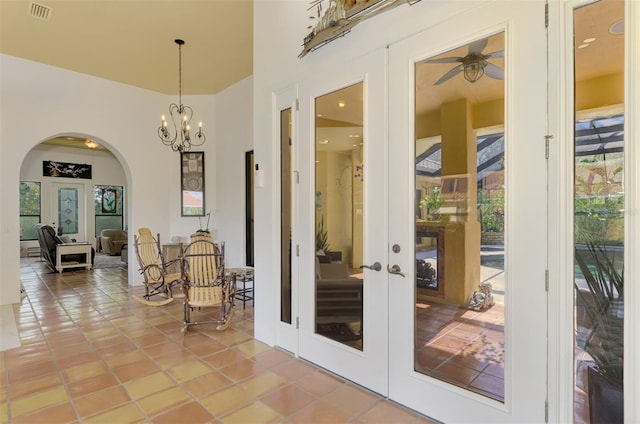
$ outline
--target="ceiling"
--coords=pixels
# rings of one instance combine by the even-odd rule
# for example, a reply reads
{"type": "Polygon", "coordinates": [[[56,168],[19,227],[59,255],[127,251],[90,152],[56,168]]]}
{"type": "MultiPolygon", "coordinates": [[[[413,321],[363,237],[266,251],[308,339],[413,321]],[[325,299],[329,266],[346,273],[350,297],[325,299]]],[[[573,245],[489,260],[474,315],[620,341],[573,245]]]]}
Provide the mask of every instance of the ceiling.
{"type": "Polygon", "coordinates": [[[48,21],[29,15],[32,2],[23,0],[10,1],[0,0],[0,53],[10,55],[171,95],[178,94],[178,47],[173,40],[179,38],[187,42],[182,48],[182,94],[215,94],[252,74],[253,0],[167,0],[163,1],[135,0],[88,1],[60,0],[36,0],[37,4],[50,8],[48,21]]]}

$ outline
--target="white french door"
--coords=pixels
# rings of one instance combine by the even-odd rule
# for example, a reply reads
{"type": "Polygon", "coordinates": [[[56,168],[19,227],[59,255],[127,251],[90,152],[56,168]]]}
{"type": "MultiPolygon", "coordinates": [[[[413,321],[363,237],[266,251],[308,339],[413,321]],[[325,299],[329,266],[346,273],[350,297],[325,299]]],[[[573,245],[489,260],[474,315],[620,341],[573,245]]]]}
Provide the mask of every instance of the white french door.
{"type": "Polygon", "coordinates": [[[387,334],[388,330],[386,260],[386,159],[385,155],[386,121],[384,114],[385,94],[385,51],[378,51],[336,69],[320,69],[299,85],[300,108],[299,112],[300,132],[299,154],[300,186],[299,223],[298,243],[300,258],[299,355],[304,358],[382,394],[387,393],[387,334]]]}
{"type": "Polygon", "coordinates": [[[81,183],[56,183],[52,183],[52,217],[51,221],[55,223],[55,227],[59,234],[62,234],[78,241],[86,241],[85,212],[85,185],[81,183]]]}
{"type": "Polygon", "coordinates": [[[389,186],[393,188],[385,202],[389,207],[389,265],[399,271],[389,275],[389,398],[444,422],[545,422],[547,357],[547,316],[545,284],[546,252],[546,161],[545,157],[546,101],[546,60],[544,2],[522,1],[514,2],[466,3],[471,9],[389,47],[389,186]],[[479,290],[482,283],[485,293],[490,285],[492,298],[479,290]]]}
{"type": "Polygon", "coordinates": [[[293,251],[299,262],[299,356],[429,416],[445,422],[498,422],[543,421],[545,417],[547,366],[547,297],[545,289],[547,208],[545,143],[546,121],[546,50],[543,2],[461,2],[458,14],[424,31],[337,68],[317,70],[299,85],[298,199],[293,251]]]}

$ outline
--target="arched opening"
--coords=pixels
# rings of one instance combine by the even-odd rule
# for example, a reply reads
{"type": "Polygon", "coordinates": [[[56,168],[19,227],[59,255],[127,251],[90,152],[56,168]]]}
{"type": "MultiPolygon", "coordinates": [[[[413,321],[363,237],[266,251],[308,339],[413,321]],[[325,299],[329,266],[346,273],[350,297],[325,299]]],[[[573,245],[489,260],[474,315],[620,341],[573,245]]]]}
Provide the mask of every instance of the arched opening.
{"type": "Polygon", "coordinates": [[[47,138],[32,148],[24,157],[19,171],[20,191],[19,203],[20,241],[20,257],[42,256],[34,224],[49,224],[65,242],[87,242],[96,250],[94,265],[98,267],[126,267],[130,256],[127,231],[131,214],[130,193],[130,174],[125,160],[110,144],[89,134],[65,133],[47,138]]]}

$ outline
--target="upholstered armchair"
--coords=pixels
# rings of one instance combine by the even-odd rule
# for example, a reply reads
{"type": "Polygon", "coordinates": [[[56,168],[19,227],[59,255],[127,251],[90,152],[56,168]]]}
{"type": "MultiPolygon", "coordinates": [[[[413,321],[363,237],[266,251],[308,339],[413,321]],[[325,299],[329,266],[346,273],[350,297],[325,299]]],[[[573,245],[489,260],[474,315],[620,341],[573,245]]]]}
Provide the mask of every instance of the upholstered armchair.
{"type": "Polygon", "coordinates": [[[128,235],[126,231],[114,229],[105,229],[101,231],[100,238],[100,243],[102,251],[112,256],[120,255],[124,244],[125,246],[128,239],[128,235]]]}

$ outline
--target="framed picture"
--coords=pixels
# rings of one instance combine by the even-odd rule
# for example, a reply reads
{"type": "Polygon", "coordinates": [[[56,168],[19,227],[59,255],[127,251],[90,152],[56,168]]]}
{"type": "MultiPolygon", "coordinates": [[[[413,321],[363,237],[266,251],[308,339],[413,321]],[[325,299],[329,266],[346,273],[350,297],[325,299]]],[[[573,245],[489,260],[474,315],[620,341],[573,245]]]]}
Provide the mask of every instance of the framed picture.
{"type": "Polygon", "coordinates": [[[204,152],[184,152],[180,154],[181,168],[181,216],[205,216],[204,187],[204,152]]]}

